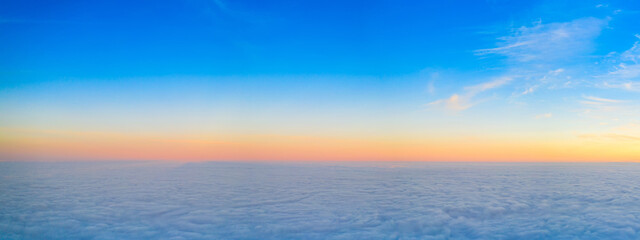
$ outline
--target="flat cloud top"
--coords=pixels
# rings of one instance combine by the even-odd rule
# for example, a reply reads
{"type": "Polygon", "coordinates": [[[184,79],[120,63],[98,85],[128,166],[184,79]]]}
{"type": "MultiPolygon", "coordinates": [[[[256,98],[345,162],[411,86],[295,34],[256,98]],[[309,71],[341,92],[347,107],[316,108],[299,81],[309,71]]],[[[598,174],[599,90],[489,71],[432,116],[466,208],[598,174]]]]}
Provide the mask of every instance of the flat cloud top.
{"type": "Polygon", "coordinates": [[[639,165],[608,163],[589,164],[531,163],[309,163],[302,164],[228,163],[224,162],[175,164],[125,162],[121,163],[34,163],[0,162],[0,236],[5,239],[315,239],[571,239],[636,239],[640,233],[640,183],[639,165]]]}

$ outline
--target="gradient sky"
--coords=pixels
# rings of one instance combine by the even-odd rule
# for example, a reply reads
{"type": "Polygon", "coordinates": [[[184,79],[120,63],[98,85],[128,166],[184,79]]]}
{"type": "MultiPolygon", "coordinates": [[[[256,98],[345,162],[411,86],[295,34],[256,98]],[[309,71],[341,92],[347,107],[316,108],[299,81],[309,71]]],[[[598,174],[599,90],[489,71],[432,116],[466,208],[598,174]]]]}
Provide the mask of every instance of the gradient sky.
{"type": "Polygon", "coordinates": [[[218,160],[320,160],[475,161],[640,161],[640,5],[639,1],[374,1],[238,1],[220,0],[160,1],[1,1],[0,7],[0,160],[168,160],[191,161],[218,160]]]}

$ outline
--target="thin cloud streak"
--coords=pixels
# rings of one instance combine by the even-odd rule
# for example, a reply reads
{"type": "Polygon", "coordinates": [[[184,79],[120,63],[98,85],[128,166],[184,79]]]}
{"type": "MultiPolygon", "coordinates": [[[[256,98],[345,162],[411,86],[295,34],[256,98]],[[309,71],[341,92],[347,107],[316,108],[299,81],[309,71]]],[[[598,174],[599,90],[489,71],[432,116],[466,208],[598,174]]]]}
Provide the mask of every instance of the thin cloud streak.
{"type": "Polygon", "coordinates": [[[441,99],[428,103],[427,106],[432,107],[443,107],[448,110],[459,111],[465,110],[479,103],[474,98],[477,94],[496,88],[500,87],[512,81],[514,78],[506,76],[504,77],[500,77],[491,81],[485,82],[477,85],[469,86],[464,88],[466,92],[462,95],[456,94],[451,95],[450,97],[445,99],[441,99]]]}
{"type": "Polygon", "coordinates": [[[603,28],[607,25],[608,20],[595,18],[582,18],[568,22],[543,24],[539,23],[531,27],[523,26],[514,30],[514,34],[512,35],[499,38],[501,46],[493,48],[475,50],[475,54],[482,55],[494,54],[506,56],[512,61],[521,63],[525,62],[540,61],[547,62],[555,60],[567,60],[564,58],[584,53],[590,49],[594,38],[598,36],[603,28]]]}
{"type": "Polygon", "coordinates": [[[537,119],[550,118],[553,116],[552,113],[544,113],[546,114],[541,114],[536,116],[535,118],[537,119]]]}
{"type": "Polygon", "coordinates": [[[500,47],[475,50],[476,55],[499,55],[508,57],[508,77],[498,77],[494,80],[477,85],[464,87],[464,93],[454,93],[450,97],[433,101],[426,105],[433,107],[443,107],[448,110],[459,111],[468,109],[479,102],[473,99],[479,93],[500,87],[517,79],[517,83],[513,88],[520,89],[515,96],[520,96],[530,94],[544,87],[551,89],[568,87],[571,83],[571,76],[565,74],[566,68],[559,63],[586,53],[591,49],[594,40],[608,23],[608,19],[588,18],[581,18],[569,22],[553,23],[544,24],[538,23],[531,27],[523,26],[512,30],[513,34],[498,38],[500,47]]]}
{"type": "MultiPolygon", "coordinates": [[[[615,88],[630,91],[640,91],[640,41],[636,41],[632,47],[613,59],[613,62],[618,62],[620,63],[613,67],[613,70],[605,74],[598,76],[601,78],[605,78],[605,80],[602,84],[602,87],[607,88],[615,88]]],[[[636,34],[635,37],[640,39],[640,35],[636,34]]]]}
{"type": "Polygon", "coordinates": [[[611,99],[597,97],[591,96],[586,96],[583,98],[590,100],[598,102],[609,103],[622,103],[627,101],[611,99]]]}

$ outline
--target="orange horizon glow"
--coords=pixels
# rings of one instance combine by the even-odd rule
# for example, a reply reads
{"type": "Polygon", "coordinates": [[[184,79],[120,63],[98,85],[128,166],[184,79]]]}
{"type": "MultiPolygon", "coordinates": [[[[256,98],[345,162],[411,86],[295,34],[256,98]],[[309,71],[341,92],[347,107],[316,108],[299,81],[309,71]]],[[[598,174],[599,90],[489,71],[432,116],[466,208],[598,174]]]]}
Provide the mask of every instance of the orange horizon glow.
{"type": "Polygon", "coordinates": [[[361,137],[315,136],[259,134],[202,136],[176,136],[152,134],[133,134],[94,132],[1,129],[0,146],[1,161],[30,160],[65,161],[108,160],[157,160],[190,162],[197,161],[482,161],[517,162],[639,162],[640,150],[634,142],[602,141],[577,137],[572,139],[554,140],[529,140],[520,138],[464,137],[413,138],[405,136],[361,137]]]}

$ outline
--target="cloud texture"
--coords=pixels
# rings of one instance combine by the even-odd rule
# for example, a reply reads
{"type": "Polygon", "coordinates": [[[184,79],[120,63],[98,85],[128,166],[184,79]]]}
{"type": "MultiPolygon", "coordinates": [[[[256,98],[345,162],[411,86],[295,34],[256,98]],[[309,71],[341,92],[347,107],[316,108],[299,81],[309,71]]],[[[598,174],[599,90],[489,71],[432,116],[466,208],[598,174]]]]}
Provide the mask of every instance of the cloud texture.
{"type": "Polygon", "coordinates": [[[182,165],[147,163],[9,163],[0,163],[1,179],[0,186],[0,235],[4,239],[453,239],[637,239],[640,235],[640,179],[640,166],[631,164],[581,164],[414,163],[267,164],[249,163],[191,163],[182,165]]]}

